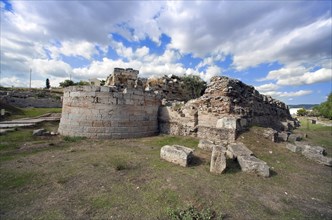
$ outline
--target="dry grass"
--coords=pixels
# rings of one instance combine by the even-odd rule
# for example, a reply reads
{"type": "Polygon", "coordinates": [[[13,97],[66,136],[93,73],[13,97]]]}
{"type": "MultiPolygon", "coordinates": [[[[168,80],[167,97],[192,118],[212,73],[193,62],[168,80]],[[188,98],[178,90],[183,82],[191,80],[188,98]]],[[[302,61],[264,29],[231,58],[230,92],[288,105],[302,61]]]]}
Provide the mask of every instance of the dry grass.
{"type": "MultiPolygon", "coordinates": [[[[320,165],[308,160],[299,154],[292,153],[285,149],[282,144],[277,144],[261,138],[259,128],[253,128],[253,130],[239,137],[257,156],[267,162],[273,171],[271,178],[263,178],[241,172],[238,165],[233,161],[229,161],[229,168],[225,174],[219,176],[209,173],[209,154],[196,148],[195,155],[201,159],[191,167],[185,168],[160,160],[159,153],[162,145],[178,143],[195,149],[198,139],[166,136],[121,140],[98,140],[78,139],[72,142],[60,137],[39,138],[31,139],[23,135],[25,140],[12,141],[15,146],[0,150],[0,194],[0,219],[169,219],[170,210],[186,210],[190,207],[200,210],[212,210],[218,214],[222,213],[225,219],[332,219],[332,209],[331,168],[320,165]],[[18,151],[18,147],[24,143],[31,146],[30,151],[18,151]],[[38,149],[37,144],[46,144],[46,148],[38,149]]],[[[10,137],[0,136],[2,142],[10,137]]]]}

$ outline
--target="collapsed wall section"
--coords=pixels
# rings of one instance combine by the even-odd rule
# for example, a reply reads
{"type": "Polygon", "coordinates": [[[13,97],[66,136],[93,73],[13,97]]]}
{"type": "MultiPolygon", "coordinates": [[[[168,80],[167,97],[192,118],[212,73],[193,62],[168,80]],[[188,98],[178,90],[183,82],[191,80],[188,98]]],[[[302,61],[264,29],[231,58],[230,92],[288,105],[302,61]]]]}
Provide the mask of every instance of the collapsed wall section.
{"type": "Polygon", "coordinates": [[[191,100],[186,103],[169,103],[161,107],[159,118],[160,133],[179,135],[189,135],[218,142],[225,141],[234,141],[239,133],[251,126],[256,125],[266,127],[270,127],[280,131],[290,129],[295,127],[294,121],[291,116],[288,108],[283,102],[273,99],[269,96],[262,95],[251,86],[245,84],[240,81],[226,77],[213,77],[203,95],[199,98],[191,100]]]}
{"type": "Polygon", "coordinates": [[[61,135],[70,136],[81,136],[91,138],[128,138],[149,136],[158,134],[158,122],[157,117],[160,104],[160,99],[154,93],[150,93],[137,89],[125,89],[119,93],[116,87],[90,86],[75,86],[69,87],[64,90],[62,115],[58,131],[61,135]]]}

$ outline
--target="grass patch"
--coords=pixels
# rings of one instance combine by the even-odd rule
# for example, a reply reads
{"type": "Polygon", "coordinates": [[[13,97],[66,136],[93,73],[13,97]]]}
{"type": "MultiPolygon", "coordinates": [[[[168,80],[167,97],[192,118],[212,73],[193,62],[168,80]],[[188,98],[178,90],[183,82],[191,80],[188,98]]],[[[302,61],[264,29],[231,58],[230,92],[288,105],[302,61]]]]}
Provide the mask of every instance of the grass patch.
{"type": "Polygon", "coordinates": [[[327,152],[328,155],[332,155],[332,127],[330,126],[326,126],[319,124],[311,124],[308,120],[304,119],[301,119],[300,122],[301,122],[301,126],[299,129],[295,130],[295,133],[306,133],[308,137],[303,140],[307,141],[313,144],[322,146],[326,148],[327,152]]]}
{"type": "Polygon", "coordinates": [[[30,183],[31,183],[34,178],[34,174],[32,173],[24,173],[12,172],[8,172],[2,171],[0,174],[1,179],[0,184],[0,191],[21,187],[30,183]]]}
{"type": "Polygon", "coordinates": [[[43,115],[49,113],[60,113],[62,112],[62,108],[16,108],[21,110],[20,111],[16,111],[16,113],[11,115],[8,119],[10,120],[23,118],[30,117],[35,117],[43,115]]]}
{"type": "Polygon", "coordinates": [[[112,202],[108,197],[104,195],[99,195],[101,196],[96,197],[91,200],[91,206],[96,209],[101,209],[108,208],[112,207],[112,202]]]}
{"type": "Polygon", "coordinates": [[[182,145],[186,147],[193,148],[197,148],[199,141],[198,139],[191,137],[175,136],[161,135],[155,138],[150,141],[150,144],[153,145],[160,147],[161,147],[165,145],[182,145]]]}
{"type": "Polygon", "coordinates": [[[63,139],[64,141],[69,142],[76,142],[81,141],[86,139],[86,137],[74,136],[64,136],[63,139]]]}
{"type": "Polygon", "coordinates": [[[220,220],[224,219],[224,218],[222,214],[218,214],[208,208],[206,209],[199,210],[196,208],[192,206],[188,208],[183,210],[178,209],[174,210],[175,209],[169,209],[168,211],[168,215],[171,220],[220,220]]]}

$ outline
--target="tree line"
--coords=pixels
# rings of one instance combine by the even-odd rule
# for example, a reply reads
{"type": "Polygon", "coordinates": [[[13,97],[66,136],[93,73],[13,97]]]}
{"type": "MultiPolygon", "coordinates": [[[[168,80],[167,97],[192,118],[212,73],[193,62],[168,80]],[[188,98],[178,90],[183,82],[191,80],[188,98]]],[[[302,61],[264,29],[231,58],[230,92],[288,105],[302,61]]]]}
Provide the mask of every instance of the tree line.
{"type": "Polygon", "coordinates": [[[327,101],[323,102],[319,105],[314,107],[312,110],[313,111],[307,111],[307,110],[303,108],[298,110],[297,113],[297,115],[302,116],[316,116],[316,117],[320,116],[332,120],[332,92],[328,95],[327,101]]]}

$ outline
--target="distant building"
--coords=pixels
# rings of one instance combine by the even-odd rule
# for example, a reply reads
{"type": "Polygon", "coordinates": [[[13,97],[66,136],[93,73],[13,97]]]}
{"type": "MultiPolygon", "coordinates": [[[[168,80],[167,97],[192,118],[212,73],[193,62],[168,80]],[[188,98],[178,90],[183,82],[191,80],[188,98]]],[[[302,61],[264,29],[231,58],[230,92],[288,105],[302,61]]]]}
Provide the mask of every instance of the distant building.
{"type": "Polygon", "coordinates": [[[99,79],[95,78],[90,79],[88,80],[91,85],[100,86],[100,82],[101,83],[99,79]]]}
{"type": "Polygon", "coordinates": [[[291,115],[294,116],[295,115],[296,116],[297,115],[297,111],[303,108],[290,108],[289,110],[291,115]]]}

